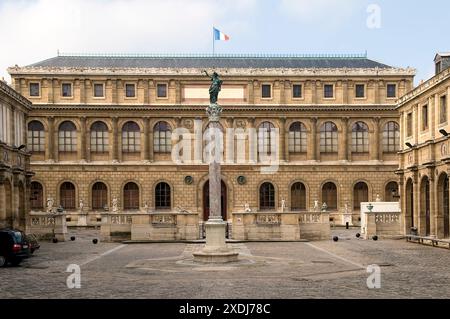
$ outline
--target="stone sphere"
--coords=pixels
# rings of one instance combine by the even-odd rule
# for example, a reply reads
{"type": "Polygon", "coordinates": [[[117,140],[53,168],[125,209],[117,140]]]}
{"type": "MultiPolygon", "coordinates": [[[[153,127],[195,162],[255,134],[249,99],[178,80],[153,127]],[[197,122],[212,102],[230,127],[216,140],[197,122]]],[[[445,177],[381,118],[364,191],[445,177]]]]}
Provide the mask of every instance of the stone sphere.
{"type": "Polygon", "coordinates": [[[92,240],[93,244],[97,244],[98,243],[98,239],[94,239],[92,240]]]}
{"type": "Polygon", "coordinates": [[[336,235],[334,238],[333,236],[333,241],[336,242],[340,241],[339,240],[339,239],[336,235]]]}

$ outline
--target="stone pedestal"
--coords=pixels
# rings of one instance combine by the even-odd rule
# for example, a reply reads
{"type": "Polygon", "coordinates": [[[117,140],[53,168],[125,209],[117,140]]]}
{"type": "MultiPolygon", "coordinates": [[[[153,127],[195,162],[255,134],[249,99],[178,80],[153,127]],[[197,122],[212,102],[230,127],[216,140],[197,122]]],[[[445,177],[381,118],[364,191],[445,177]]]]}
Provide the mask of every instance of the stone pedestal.
{"type": "Polygon", "coordinates": [[[225,240],[225,232],[227,223],[219,219],[217,220],[210,220],[205,223],[206,237],[206,244],[203,250],[200,252],[193,253],[194,261],[205,263],[225,263],[234,262],[238,261],[238,253],[234,252],[227,247],[225,240]]]}
{"type": "Polygon", "coordinates": [[[87,225],[87,214],[83,213],[79,215],[78,218],[77,226],[84,227],[88,226],[87,225]]]}

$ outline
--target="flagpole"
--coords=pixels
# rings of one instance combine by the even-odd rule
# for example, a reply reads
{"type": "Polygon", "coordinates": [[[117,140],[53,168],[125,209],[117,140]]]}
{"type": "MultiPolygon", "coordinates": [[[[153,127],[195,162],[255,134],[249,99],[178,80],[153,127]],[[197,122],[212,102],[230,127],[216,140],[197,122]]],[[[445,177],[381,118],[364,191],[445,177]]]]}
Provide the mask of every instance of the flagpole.
{"type": "Polygon", "coordinates": [[[213,28],[213,58],[215,55],[215,38],[214,25],[213,28]]]}

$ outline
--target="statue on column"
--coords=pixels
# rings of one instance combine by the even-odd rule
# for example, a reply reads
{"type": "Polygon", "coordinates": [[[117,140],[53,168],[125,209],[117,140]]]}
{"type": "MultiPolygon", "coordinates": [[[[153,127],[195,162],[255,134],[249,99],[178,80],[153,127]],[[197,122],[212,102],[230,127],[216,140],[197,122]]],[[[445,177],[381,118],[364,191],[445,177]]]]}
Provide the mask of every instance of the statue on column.
{"type": "Polygon", "coordinates": [[[210,100],[210,104],[206,110],[209,117],[210,121],[218,121],[222,112],[222,107],[219,106],[217,102],[218,102],[218,97],[223,82],[215,71],[211,77],[205,69],[203,72],[206,76],[210,78],[212,82],[209,90],[210,100]]]}

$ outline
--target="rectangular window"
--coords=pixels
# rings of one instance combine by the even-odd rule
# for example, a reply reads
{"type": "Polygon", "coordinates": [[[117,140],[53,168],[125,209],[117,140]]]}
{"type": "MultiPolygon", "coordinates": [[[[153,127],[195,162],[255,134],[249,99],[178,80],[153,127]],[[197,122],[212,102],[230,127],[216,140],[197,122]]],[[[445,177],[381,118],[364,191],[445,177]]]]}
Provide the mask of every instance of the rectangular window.
{"type": "Polygon", "coordinates": [[[29,92],[31,97],[39,97],[40,95],[40,84],[38,83],[30,83],[29,86],[30,92],[29,92]]]}
{"type": "Polygon", "coordinates": [[[104,85],[102,84],[94,84],[94,97],[104,97],[104,85]]]}
{"type": "Polygon", "coordinates": [[[424,105],[422,108],[422,130],[427,130],[428,128],[428,105],[424,105]]]}
{"type": "Polygon", "coordinates": [[[435,71],[436,75],[441,72],[441,62],[437,62],[436,65],[436,69],[435,71]]]}
{"type": "Polygon", "coordinates": [[[160,98],[166,98],[168,97],[167,90],[167,84],[157,84],[157,97],[160,98]]]}
{"type": "Polygon", "coordinates": [[[269,84],[263,84],[262,87],[262,98],[271,98],[271,85],[269,84]]]}
{"type": "Polygon", "coordinates": [[[397,96],[397,88],[396,84],[388,84],[387,87],[387,98],[396,98],[397,96]]]}
{"type": "Polygon", "coordinates": [[[135,88],[135,84],[127,84],[125,85],[126,97],[128,98],[132,98],[136,96],[135,88]]]}
{"type": "Polygon", "coordinates": [[[358,98],[365,98],[365,85],[363,84],[357,84],[355,87],[355,97],[358,98]]]}
{"type": "Polygon", "coordinates": [[[296,84],[294,84],[293,87],[293,98],[302,98],[302,85],[296,84]]]}
{"type": "Polygon", "coordinates": [[[439,105],[440,113],[440,124],[448,122],[447,121],[447,99],[445,95],[440,97],[440,107],[439,105]]]}
{"type": "Polygon", "coordinates": [[[412,136],[412,131],[413,119],[413,115],[412,113],[408,113],[407,116],[407,136],[410,137],[412,136]]]}
{"type": "Polygon", "coordinates": [[[72,97],[72,85],[69,83],[63,83],[62,86],[62,96],[65,97],[72,97]]]}
{"type": "Polygon", "coordinates": [[[324,98],[333,98],[334,96],[334,85],[329,84],[325,84],[327,85],[324,85],[324,98]]]}

